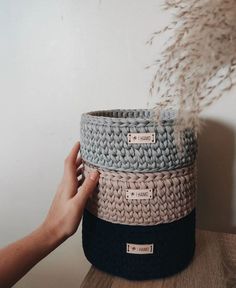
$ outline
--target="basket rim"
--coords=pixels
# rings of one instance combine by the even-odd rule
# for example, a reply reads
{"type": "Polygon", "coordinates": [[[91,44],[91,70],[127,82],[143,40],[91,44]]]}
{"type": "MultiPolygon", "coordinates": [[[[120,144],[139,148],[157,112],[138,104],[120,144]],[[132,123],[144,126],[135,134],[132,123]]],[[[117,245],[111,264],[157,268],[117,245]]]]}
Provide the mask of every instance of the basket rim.
{"type": "MultiPolygon", "coordinates": [[[[153,109],[143,108],[133,108],[129,109],[110,109],[96,110],[83,113],[82,114],[82,119],[88,119],[89,121],[102,122],[117,122],[126,123],[133,122],[146,123],[144,124],[151,123],[155,123],[154,117],[154,113],[153,109]],[[105,114],[112,113],[123,113],[121,112],[128,113],[135,113],[142,112],[147,114],[147,119],[145,116],[141,117],[121,117],[109,116],[105,114]],[[105,115],[100,115],[100,114],[104,114],[105,115]]],[[[177,112],[175,110],[167,111],[169,110],[164,110],[162,116],[162,121],[161,121],[163,125],[174,124],[175,120],[173,116],[173,114],[177,112]],[[167,119],[164,118],[166,115],[167,119]]]]}

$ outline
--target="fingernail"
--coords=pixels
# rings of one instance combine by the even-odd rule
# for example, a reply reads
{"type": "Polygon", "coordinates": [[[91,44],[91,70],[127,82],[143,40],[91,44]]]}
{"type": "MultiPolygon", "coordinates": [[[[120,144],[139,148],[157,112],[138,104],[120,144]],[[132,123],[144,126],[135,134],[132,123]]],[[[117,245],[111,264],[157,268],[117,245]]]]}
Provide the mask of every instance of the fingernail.
{"type": "Polygon", "coordinates": [[[98,171],[94,171],[90,173],[90,179],[94,181],[97,180],[97,179],[99,175],[98,171]]]}

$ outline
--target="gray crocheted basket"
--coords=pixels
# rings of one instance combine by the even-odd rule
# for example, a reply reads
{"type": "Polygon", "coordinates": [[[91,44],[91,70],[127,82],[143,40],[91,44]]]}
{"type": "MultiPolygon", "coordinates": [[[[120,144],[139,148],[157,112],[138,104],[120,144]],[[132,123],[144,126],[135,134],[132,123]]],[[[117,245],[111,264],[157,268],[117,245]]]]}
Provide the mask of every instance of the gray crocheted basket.
{"type": "Polygon", "coordinates": [[[152,110],[146,109],[128,109],[124,110],[118,109],[116,110],[111,110],[95,111],[82,114],[81,121],[81,154],[84,160],[92,164],[108,169],[132,172],[151,172],[169,170],[175,169],[193,164],[196,156],[197,144],[193,131],[188,129],[183,132],[183,148],[180,154],[177,148],[174,135],[174,122],[173,113],[166,111],[161,115],[162,125],[157,125],[153,119],[152,110]]]}

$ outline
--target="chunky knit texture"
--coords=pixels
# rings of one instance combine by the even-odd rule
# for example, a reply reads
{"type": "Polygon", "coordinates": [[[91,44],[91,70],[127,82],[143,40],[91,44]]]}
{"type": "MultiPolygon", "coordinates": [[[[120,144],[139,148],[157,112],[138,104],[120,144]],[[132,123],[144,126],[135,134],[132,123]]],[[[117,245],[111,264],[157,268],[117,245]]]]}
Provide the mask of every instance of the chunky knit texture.
{"type": "Polygon", "coordinates": [[[190,165],[194,162],[197,148],[196,141],[193,131],[189,129],[183,130],[182,137],[183,143],[180,152],[175,142],[173,120],[168,113],[163,113],[162,118],[162,125],[157,125],[153,120],[153,116],[151,110],[147,109],[138,109],[117,110],[97,111],[82,114],[81,121],[81,152],[83,159],[92,164],[108,169],[135,172],[152,172],[170,170],[190,165]],[[128,133],[155,133],[156,137],[155,143],[137,144],[128,144],[128,133]]]}
{"type": "Polygon", "coordinates": [[[83,220],[82,235],[83,249],[88,260],[96,267],[111,274],[133,280],[142,280],[162,278],[172,275],[184,269],[191,261],[193,257],[195,248],[195,210],[185,217],[177,221],[167,224],[163,224],[152,226],[133,226],[118,224],[114,224],[100,219],[94,216],[85,209],[83,220]],[[139,244],[150,243],[154,244],[153,254],[144,255],[126,254],[126,242],[139,244]]]}
{"type": "Polygon", "coordinates": [[[83,249],[88,260],[98,268],[113,275],[136,280],[155,279],[170,276],[184,269],[191,261],[194,254],[195,244],[195,217],[196,165],[197,143],[193,130],[185,129],[180,136],[181,142],[181,147],[178,146],[174,133],[176,113],[166,110],[161,115],[161,125],[154,121],[154,115],[152,110],[144,109],[137,109],[123,110],[116,110],[96,111],[83,114],[81,120],[81,153],[84,163],[83,175],[86,177],[93,169],[99,170],[100,174],[99,182],[94,192],[88,200],[84,213],[82,227],[83,249]],[[144,133],[155,133],[150,138],[144,133]],[[129,133],[135,133],[131,139],[129,133]]]}
{"type": "Polygon", "coordinates": [[[191,166],[167,171],[151,173],[143,173],[119,172],[111,170],[99,168],[85,162],[84,167],[85,177],[96,167],[100,173],[99,183],[97,189],[87,203],[87,209],[96,216],[102,219],[115,223],[134,225],[153,225],[161,223],[167,223],[178,220],[191,212],[195,206],[195,193],[196,189],[195,174],[195,166],[191,166]],[[152,189],[153,193],[152,199],[126,199],[126,189],[152,189]]]}

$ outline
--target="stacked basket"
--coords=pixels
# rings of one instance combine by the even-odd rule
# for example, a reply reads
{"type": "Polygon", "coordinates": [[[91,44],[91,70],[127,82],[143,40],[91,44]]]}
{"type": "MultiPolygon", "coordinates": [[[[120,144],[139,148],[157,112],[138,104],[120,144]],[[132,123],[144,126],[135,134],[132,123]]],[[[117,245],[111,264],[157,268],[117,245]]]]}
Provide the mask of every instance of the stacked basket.
{"type": "Polygon", "coordinates": [[[175,142],[174,131],[174,113],[165,110],[161,116],[162,125],[157,125],[153,119],[152,109],[132,109],[130,110],[114,110],[96,111],[82,114],[81,121],[81,154],[84,161],[84,173],[86,177],[92,169],[98,169],[100,173],[99,183],[96,190],[88,201],[83,217],[82,235],[83,239],[83,249],[88,260],[96,267],[111,274],[129,279],[139,280],[161,278],[175,274],[185,268],[190,262],[194,254],[195,246],[195,207],[196,177],[195,162],[197,151],[197,143],[193,131],[186,129],[182,134],[183,144],[180,152],[175,142]]]}

